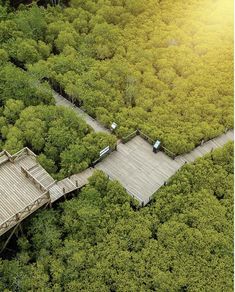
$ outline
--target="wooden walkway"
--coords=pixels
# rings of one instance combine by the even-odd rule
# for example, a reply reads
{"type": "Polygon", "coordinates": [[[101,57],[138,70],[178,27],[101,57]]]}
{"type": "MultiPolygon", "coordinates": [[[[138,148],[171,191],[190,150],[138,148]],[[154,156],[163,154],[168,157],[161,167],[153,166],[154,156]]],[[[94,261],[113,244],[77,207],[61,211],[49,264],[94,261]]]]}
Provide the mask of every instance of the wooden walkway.
{"type": "Polygon", "coordinates": [[[192,162],[197,158],[202,156],[208,153],[212,150],[222,146],[229,141],[234,139],[233,131],[229,131],[229,132],[207,142],[203,145],[196,148],[191,152],[177,157],[173,160],[163,152],[153,153],[151,145],[139,136],[137,136],[127,143],[125,144],[119,144],[116,151],[112,153],[104,160],[97,164],[95,168],[102,170],[109,175],[110,179],[116,179],[122,184],[130,195],[134,197],[144,205],[148,203],[155,192],[168,181],[170,177],[174,175],[185,163],[192,162]]]}
{"type": "Polygon", "coordinates": [[[54,90],[53,93],[56,103],[57,104],[55,105],[68,107],[73,109],[77,114],[79,116],[85,120],[87,124],[91,126],[95,132],[103,132],[107,133],[111,132],[107,129],[96,120],[94,119],[86,113],[80,108],[74,105],[68,100],[56,92],[54,90]]]}
{"type": "Polygon", "coordinates": [[[88,179],[93,173],[94,169],[90,168],[78,174],[57,182],[51,177],[41,165],[37,163],[35,154],[26,147],[14,155],[10,155],[7,151],[0,152],[0,236],[16,225],[38,209],[47,204],[50,204],[72,192],[81,188],[88,183],[88,179]]]}
{"type": "Polygon", "coordinates": [[[33,179],[26,169],[30,169],[32,166],[32,162],[35,158],[34,154],[29,151],[31,150],[23,149],[22,151],[12,156],[5,151],[0,154],[0,229],[0,236],[7,231],[45,204],[49,202],[50,199],[48,190],[36,179],[33,179]],[[32,157],[32,160],[29,158],[32,157]]]}
{"type": "MultiPolygon", "coordinates": [[[[16,225],[39,208],[47,204],[51,204],[67,194],[79,189],[86,185],[89,177],[93,174],[94,168],[90,168],[78,174],[73,175],[60,181],[55,181],[46,171],[42,166],[37,163],[35,154],[26,147],[14,155],[10,155],[7,151],[0,152],[0,236],[16,225]]],[[[113,180],[118,180],[125,188],[129,194],[135,198],[143,205],[147,204],[151,198],[152,194],[156,192],[159,188],[187,162],[193,162],[195,159],[204,155],[212,150],[222,146],[229,141],[234,139],[233,131],[228,131],[227,133],[209,141],[191,151],[190,153],[178,156],[173,160],[163,152],[153,153],[151,145],[138,135],[127,143],[118,145],[117,150],[113,152],[106,158],[97,164],[95,168],[103,171],[113,180]]],[[[72,103],[67,100],[58,94],[54,93],[57,105],[61,105],[73,108],[76,113],[83,118],[96,132],[110,132],[77,107],[73,107],[72,103]]]]}
{"type": "Polygon", "coordinates": [[[71,177],[67,178],[55,183],[49,190],[52,203],[56,201],[67,194],[79,189],[86,185],[88,182],[88,178],[93,175],[94,170],[93,168],[89,168],[78,174],[72,175],[71,177]]]}
{"type": "MultiPolygon", "coordinates": [[[[57,182],[50,176],[42,166],[37,163],[35,154],[26,147],[14,155],[10,155],[7,151],[0,152],[0,236],[16,225],[42,206],[54,202],[67,194],[79,189],[86,185],[89,177],[93,174],[94,168],[89,168],[82,172],[57,182]]],[[[126,144],[119,144],[116,151],[112,152],[109,156],[97,164],[95,168],[103,171],[112,179],[118,180],[126,189],[128,193],[139,201],[143,205],[147,204],[151,198],[152,194],[156,192],[181,166],[188,162],[193,162],[195,159],[204,155],[212,150],[222,146],[229,141],[234,139],[233,131],[228,131],[227,133],[209,141],[198,147],[191,152],[177,157],[173,160],[163,152],[153,153],[151,145],[138,135],[126,144]]]]}
{"type": "MultiPolygon", "coordinates": [[[[94,170],[90,168],[78,174],[73,175],[60,181],[55,181],[46,171],[42,166],[37,163],[35,154],[27,148],[25,148],[12,156],[6,151],[0,152],[0,236],[13,227],[18,225],[21,221],[41,207],[54,202],[69,193],[79,189],[86,185],[94,170]]],[[[188,153],[177,157],[173,160],[163,152],[153,153],[151,145],[138,135],[127,143],[118,145],[117,150],[113,152],[107,157],[96,165],[95,169],[103,170],[112,180],[118,180],[125,188],[129,194],[135,198],[143,205],[147,204],[150,200],[152,195],[172,176],[186,163],[191,162],[230,141],[234,141],[234,134],[232,130],[224,134],[207,142],[188,153]]],[[[71,108],[81,117],[97,132],[103,132],[110,133],[107,129],[79,108],[75,106],[69,101],[54,91],[55,104],[71,108]]]]}

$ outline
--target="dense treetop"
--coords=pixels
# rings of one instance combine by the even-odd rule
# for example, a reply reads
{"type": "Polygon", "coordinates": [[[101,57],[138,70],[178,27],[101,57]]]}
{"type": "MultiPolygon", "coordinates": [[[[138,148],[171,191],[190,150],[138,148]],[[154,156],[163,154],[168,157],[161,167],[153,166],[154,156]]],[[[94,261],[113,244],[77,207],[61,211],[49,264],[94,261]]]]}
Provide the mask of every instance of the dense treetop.
{"type": "Polygon", "coordinates": [[[109,126],[114,120],[118,125],[117,135],[124,136],[139,127],[154,139],[160,139],[167,148],[176,153],[188,152],[203,139],[209,139],[222,133],[225,129],[233,127],[233,22],[231,1],[191,0],[186,3],[179,1],[134,1],[130,0],[88,1],[70,0],[69,7],[51,6],[44,7],[30,6],[20,6],[16,12],[1,6],[0,33],[0,58],[2,63],[0,77],[1,102],[9,98],[24,99],[25,105],[51,102],[45,79],[56,89],[64,92],[104,125],[109,126]],[[29,71],[23,72],[11,65],[9,61],[29,71]],[[43,81],[41,86],[36,86],[38,80],[43,81]],[[16,75],[15,82],[11,81],[16,75]],[[19,89],[16,97],[16,88],[19,89]]]}
{"type": "Polygon", "coordinates": [[[44,166],[47,171],[58,178],[64,177],[74,173],[77,173],[87,168],[95,160],[99,157],[99,151],[108,146],[115,148],[116,139],[114,136],[102,133],[94,133],[86,124],[83,120],[79,118],[73,110],[68,109],[61,107],[41,105],[25,107],[23,101],[17,100],[9,99],[3,109],[3,114],[0,118],[0,122],[2,137],[2,147],[11,153],[15,153],[25,146],[27,146],[37,154],[39,154],[38,159],[40,163],[44,166]]]}
{"type": "Polygon", "coordinates": [[[233,127],[233,30],[232,1],[192,0],[186,2],[178,1],[135,1],[131,0],[87,1],[70,0],[70,7],[64,8],[57,6],[21,8],[13,13],[2,13],[2,20],[0,24],[0,40],[2,48],[0,52],[3,56],[28,69],[30,73],[40,79],[47,78],[55,88],[63,90],[72,98],[83,104],[83,108],[108,127],[114,120],[119,125],[118,132],[120,136],[125,135],[138,127],[155,139],[160,139],[166,147],[179,154],[190,150],[202,139],[208,139],[220,134],[227,128],[233,127]]]}
{"type": "Polygon", "coordinates": [[[90,179],[89,185],[83,189],[78,198],[60,204],[56,210],[47,210],[39,213],[29,220],[25,227],[24,234],[18,241],[20,250],[15,260],[0,260],[0,290],[11,291],[160,291],[233,291],[233,143],[229,143],[223,149],[219,149],[192,164],[184,166],[172,179],[168,186],[163,188],[156,194],[152,203],[140,210],[136,209],[135,203],[118,182],[109,180],[103,173],[97,172],[90,179]]]}

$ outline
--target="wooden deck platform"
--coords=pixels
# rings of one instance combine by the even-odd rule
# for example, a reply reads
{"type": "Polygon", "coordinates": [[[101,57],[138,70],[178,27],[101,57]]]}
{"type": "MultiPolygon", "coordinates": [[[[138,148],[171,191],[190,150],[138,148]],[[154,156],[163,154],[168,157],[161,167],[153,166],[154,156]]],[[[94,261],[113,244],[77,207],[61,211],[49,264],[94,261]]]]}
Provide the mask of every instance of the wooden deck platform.
{"type": "Polygon", "coordinates": [[[180,169],[185,162],[192,162],[197,158],[202,156],[214,149],[222,146],[229,141],[234,139],[233,131],[229,131],[229,132],[207,142],[203,145],[196,148],[191,152],[184,155],[178,156],[173,160],[163,152],[153,153],[151,145],[139,136],[137,136],[127,143],[125,144],[119,144],[117,150],[111,154],[105,159],[96,165],[96,168],[101,170],[108,174],[111,179],[117,179],[126,189],[129,194],[137,199],[144,205],[150,201],[151,197],[170,177],[174,175],[176,171],[180,169]]]}
{"type": "Polygon", "coordinates": [[[92,175],[94,169],[90,168],[81,173],[77,174],[58,182],[53,179],[40,164],[37,163],[35,154],[26,147],[14,155],[10,155],[8,152],[4,151],[0,154],[0,236],[16,225],[45,204],[52,203],[69,193],[70,193],[83,187],[88,182],[88,178],[92,175]]]}
{"type": "Polygon", "coordinates": [[[45,204],[50,201],[49,192],[39,181],[35,180],[25,171],[25,167],[31,168],[35,157],[31,152],[25,149],[13,156],[5,151],[0,154],[0,228],[0,235],[3,234],[45,204]]]}

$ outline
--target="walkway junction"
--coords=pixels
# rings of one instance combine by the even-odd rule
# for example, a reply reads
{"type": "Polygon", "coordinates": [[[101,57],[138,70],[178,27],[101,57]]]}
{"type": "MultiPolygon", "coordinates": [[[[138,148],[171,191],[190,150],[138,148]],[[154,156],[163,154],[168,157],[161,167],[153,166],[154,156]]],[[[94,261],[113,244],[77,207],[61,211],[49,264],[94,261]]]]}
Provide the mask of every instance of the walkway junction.
{"type": "MultiPolygon", "coordinates": [[[[73,175],[60,181],[54,180],[46,170],[37,162],[36,156],[30,149],[25,148],[13,155],[9,154],[6,150],[0,153],[0,237],[13,227],[13,232],[22,221],[41,207],[45,207],[70,193],[80,189],[88,183],[88,179],[96,169],[102,170],[108,175],[111,180],[118,180],[130,195],[139,201],[142,206],[146,204],[151,200],[151,196],[162,186],[187,162],[192,162],[196,159],[234,139],[234,134],[232,130],[216,138],[206,142],[199,146],[189,153],[174,157],[164,149],[164,152],[158,150],[159,143],[150,140],[144,134],[137,130],[132,135],[118,143],[116,150],[111,153],[101,160],[96,162],[93,166],[78,174],[73,175]]],[[[55,96],[57,105],[63,105],[71,107],[76,111],[78,115],[83,116],[89,125],[93,127],[95,131],[109,131],[81,110],[75,107],[61,96],[55,93],[55,96]]],[[[100,154],[106,153],[109,149],[108,145],[100,154]]]]}
{"type": "Polygon", "coordinates": [[[79,174],[75,174],[60,181],[54,180],[41,165],[37,163],[36,156],[30,149],[26,148],[11,156],[7,151],[0,152],[0,236],[19,223],[42,206],[50,205],[54,202],[70,193],[80,189],[88,183],[88,179],[92,174],[95,168],[103,171],[112,179],[119,180],[125,188],[129,194],[138,200],[143,205],[147,204],[151,199],[152,194],[158,190],[181,166],[188,162],[193,162],[196,158],[204,155],[214,149],[222,146],[227,142],[234,139],[233,131],[228,131],[227,133],[209,141],[196,148],[190,153],[178,156],[174,160],[161,151],[154,153],[152,145],[138,135],[133,138],[127,143],[119,143],[116,150],[111,153],[107,157],[95,164],[93,168],[89,168],[79,174]]]}

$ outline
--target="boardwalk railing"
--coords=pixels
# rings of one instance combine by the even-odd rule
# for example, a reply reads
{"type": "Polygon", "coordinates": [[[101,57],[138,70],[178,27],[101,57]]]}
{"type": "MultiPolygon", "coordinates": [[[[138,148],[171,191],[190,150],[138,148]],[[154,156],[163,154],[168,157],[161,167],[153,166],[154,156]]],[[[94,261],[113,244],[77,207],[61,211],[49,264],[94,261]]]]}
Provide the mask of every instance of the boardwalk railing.
{"type": "Polygon", "coordinates": [[[14,215],[0,224],[0,235],[1,235],[16,224],[21,221],[29,215],[35,210],[42,206],[50,201],[50,195],[48,191],[45,192],[45,193],[24,208],[14,215]]]}
{"type": "Polygon", "coordinates": [[[122,138],[121,139],[122,143],[124,144],[128,142],[132,139],[138,135],[148,142],[148,143],[152,145],[156,142],[146,134],[141,131],[141,130],[138,129],[128,135],[122,138]]]}
{"type": "Polygon", "coordinates": [[[30,179],[37,188],[42,191],[47,191],[47,189],[42,185],[40,181],[39,181],[35,178],[33,176],[28,170],[22,167],[21,166],[21,171],[24,173],[26,177],[30,179]]]}
{"type": "MultiPolygon", "coordinates": [[[[141,130],[138,129],[128,135],[122,138],[121,139],[122,143],[124,144],[128,142],[138,135],[145,140],[150,144],[153,146],[155,142],[155,141],[146,134],[141,131],[141,130]]],[[[160,149],[166,153],[167,155],[173,159],[175,159],[176,155],[176,154],[169,150],[165,147],[161,145],[160,149]]]]}
{"type": "Polygon", "coordinates": [[[24,148],[13,155],[11,155],[11,158],[13,161],[20,158],[21,157],[25,155],[30,155],[34,157],[36,157],[36,154],[31,151],[28,147],[26,147],[24,148]]]}
{"type": "Polygon", "coordinates": [[[161,145],[161,149],[163,149],[163,150],[167,155],[173,159],[175,159],[176,158],[176,154],[167,149],[166,147],[162,146],[161,145]]]}
{"type": "Polygon", "coordinates": [[[154,145],[155,141],[149,137],[149,136],[138,129],[137,130],[137,135],[141,135],[139,136],[141,137],[152,145],[154,145]]]}
{"type": "Polygon", "coordinates": [[[105,152],[105,153],[94,161],[92,162],[90,166],[93,167],[98,163],[101,161],[111,153],[116,150],[117,150],[118,141],[117,141],[114,146],[109,147],[109,151],[105,152]]]}
{"type": "Polygon", "coordinates": [[[128,142],[133,139],[133,138],[137,136],[137,130],[135,130],[135,131],[126,136],[122,137],[121,140],[123,144],[127,143],[128,142]]]}
{"type": "Polygon", "coordinates": [[[23,156],[26,155],[30,155],[36,157],[36,155],[28,148],[26,147],[22,149],[13,155],[12,155],[8,152],[5,150],[3,150],[0,154],[0,164],[5,162],[9,160],[9,161],[13,162],[17,159],[19,159],[23,156]],[[4,156],[8,157],[5,159],[1,159],[1,157],[5,157],[4,156]]]}
{"type": "Polygon", "coordinates": [[[0,154],[0,164],[2,164],[8,161],[8,159],[9,161],[11,157],[9,153],[5,150],[3,150],[0,154]]]}

